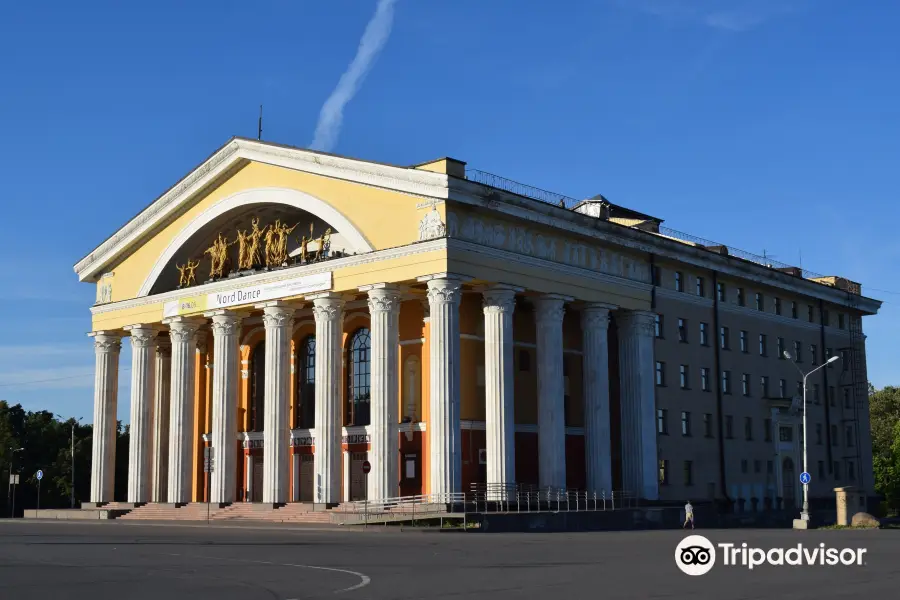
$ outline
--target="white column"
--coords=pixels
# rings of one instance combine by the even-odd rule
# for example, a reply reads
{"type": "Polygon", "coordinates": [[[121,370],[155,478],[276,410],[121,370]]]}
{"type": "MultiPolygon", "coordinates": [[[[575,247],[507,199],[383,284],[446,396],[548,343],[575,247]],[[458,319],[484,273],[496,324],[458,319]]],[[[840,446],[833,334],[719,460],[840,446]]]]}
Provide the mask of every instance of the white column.
{"type": "Polygon", "coordinates": [[[252,454],[244,454],[245,466],[245,485],[244,487],[245,493],[244,502],[252,502],[254,494],[253,481],[254,483],[254,462],[252,454]]]}
{"type": "Polygon", "coordinates": [[[490,495],[491,499],[505,500],[510,487],[515,485],[515,436],[514,403],[513,340],[513,315],[516,289],[504,286],[494,286],[483,293],[485,365],[487,482],[488,486],[496,486],[490,495]]]}
{"type": "Polygon", "coordinates": [[[583,385],[584,407],[586,488],[589,493],[612,492],[610,428],[608,349],[608,336],[609,313],[615,306],[603,304],[587,304],[581,311],[583,363],[583,385]]]}
{"type": "Polygon", "coordinates": [[[151,488],[151,501],[157,503],[167,502],[167,497],[169,452],[170,406],[171,342],[166,338],[159,338],[156,351],[154,419],[151,488]]]}
{"type": "Polygon", "coordinates": [[[349,450],[342,450],[342,476],[343,478],[342,493],[341,497],[343,502],[350,502],[351,474],[351,455],[349,450]]]}
{"type": "Polygon", "coordinates": [[[552,294],[539,297],[535,299],[538,400],[538,422],[539,484],[541,488],[566,488],[564,379],[563,372],[563,320],[565,312],[564,303],[572,299],[552,294]]]}
{"type": "Polygon", "coordinates": [[[188,320],[182,316],[164,321],[168,326],[172,348],[170,386],[170,402],[168,484],[168,503],[187,503],[191,501],[192,489],[192,471],[194,444],[194,405],[195,369],[199,322],[188,320]]]}
{"type": "Polygon", "coordinates": [[[151,497],[152,433],[155,396],[155,369],[156,359],[155,352],[158,330],[149,326],[135,325],[124,328],[131,334],[132,352],[131,400],[130,422],[129,465],[127,501],[133,503],[147,503],[151,497]]]}
{"type": "Polygon", "coordinates": [[[625,490],[634,493],[639,497],[648,500],[658,500],[657,439],[655,416],[654,346],[654,330],[655,314],[644,311],[623,311],[616,316],[619,341],[620,390],[623,485],[625,490]]]}
{"type": "Polygon", "coordinates": [[[300,502],[300,455],[292,452],[291,456],[292,458],[293,479],[292,498],[293,502],[300,502]]]}
{"type": "Polygon", "coordinates": [[[399,460],[398,427],[399,380],[398,371],[400,295],[396,287],[380,285],[373,289],[368,289],[368,303],[370,315],[371,349],[371,416],[370,427],[371,437],[369,457],[371,471],[367,477],[369,499],[393,498],[399,496],[399,460]]]}
{"type": "Polygon", "coordinates": [[[293,328],[295,307],[289,307],[280,302],[272,302],[264,305],[265,343],[264,437],[263,456],[263,502],[271,504],[283,504],[289,501],[289,475],[290,423],[289,423],[291,339],[293,328]]]}
{"type": "Polygon", "coordinates": [[[341,447],[342,427],[341,392],[343,380],[342,375],[342,337],[344,300],[337,294],[328,293],[312,296],[314,302],[313,311],[316,325],[315,376],[316,427],[314,464],[315,476],[315,500],[320,503],[338,503],[341,499],[341,447]]]}
{"type": "Polygon", "coordinates": [[[93,422],[92,461],[90,503],[113,502],[116,443],[117,439],[117,413],[118,365],[121,347],[121,337],[117,334],[102,331],[88,334],[94,338],[95,358],[94,412],[93,422]]]}
{"type": "Polygon", "coordinates": [[[446,494],[462,492],[461,466],[460,399],[460,350],[459,307],[461,299],[461,281],[454,278],[437,278],[427,281],[430,318],[429,352],[430,356],[430,390],[429,399],[430,415],[426,430],[429,437],[429,473],[431,494],[446,494]]]}
{"type": "Polygon", "coordinates": [[[211,444],[214,454],[214,467],[210,483],[210,498],[213,503],[232,503],[236,499],[237,443],[236,418],[238,395],[239,355],[239,335],[241,328],[241,316],[223,310],[209,313],[212,319],[214,365],[212,371],[212,421],[211,444]]]}

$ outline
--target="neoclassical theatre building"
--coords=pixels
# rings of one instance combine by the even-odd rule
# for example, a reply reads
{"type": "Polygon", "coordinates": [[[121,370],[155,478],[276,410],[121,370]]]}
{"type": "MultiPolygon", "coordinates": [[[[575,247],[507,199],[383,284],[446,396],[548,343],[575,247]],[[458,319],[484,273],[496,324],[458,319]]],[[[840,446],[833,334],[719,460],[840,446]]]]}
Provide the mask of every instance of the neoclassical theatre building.
{"type": "Polygon", "coordinates": [[[77,276],[98,288],[92,318],[96,371],[91,502],[326,502],[469,491],[474,484],[500,484],[606,493],[624,491],[646,500],[729,499],[749,504],[797,503],[800,497],[802,376],[835,354],[843,358],[808,377],[807,400],[811,496],[826,497],[839,484],[873,489],[862,317],[876,313],[881,303],[863,296],[859,285],[845,278],[817,276],[666,229],[660,219],[612,204],[601,196],[577,202],[478,171],[450,158],[407,167],[353,159],[235,137],[75,265],[77,276]],[[116,416],[130,422],[127,498],[113,498],[116,416]],[[117,415],[119,358],[124,337],[131,347],[129,416],[117,415]]]}

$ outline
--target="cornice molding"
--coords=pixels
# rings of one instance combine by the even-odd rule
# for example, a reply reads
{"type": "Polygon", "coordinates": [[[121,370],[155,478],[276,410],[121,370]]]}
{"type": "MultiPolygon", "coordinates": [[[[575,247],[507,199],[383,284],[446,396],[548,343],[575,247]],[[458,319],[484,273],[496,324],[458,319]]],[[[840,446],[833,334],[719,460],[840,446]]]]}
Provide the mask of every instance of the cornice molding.
{"type": "Polygon", "coordinates": [[[377,164],[356,159],[326,155],[312,151],[273,145],[251,140],[233,139],[221,148],[102,243],[73,266],[81,281],[90,280],[100,274],[105,266],[129,250],[149,233],[162,225],[185,208],[197,194],[243,161],[254,161],[331,178],[407,193],[417,197],[445,199],[448,195],[448,175],[410,168],[377,164]]]}

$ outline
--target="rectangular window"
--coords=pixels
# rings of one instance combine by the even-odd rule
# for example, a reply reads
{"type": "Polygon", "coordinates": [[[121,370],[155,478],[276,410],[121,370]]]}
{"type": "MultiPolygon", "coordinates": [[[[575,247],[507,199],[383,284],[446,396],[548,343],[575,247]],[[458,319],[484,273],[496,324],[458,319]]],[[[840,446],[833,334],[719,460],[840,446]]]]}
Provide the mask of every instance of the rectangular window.
{"type": "Polygon", "coordinates": [[[737,302],[739,306],[745,306],[745,302],[744,289],[745,288],[739,287],[737,289],[737,302]]]}
{"type": "Polygon", "coordinates": [[[704,436],[707,438],[713,438],[713,429],[712,414],[706,413],[703,418],[704,426],[704,436]]]}
{"type": "Polygon", "coordinates": [[[725,415],[725,421],[726,439],[733,439],[733,417],[730,415],[725,415]]]}
{"type": "Polygon", "coordinates": [[[781,298],[779,297],[775,297],[774,300],[774,310],[776,315],[781,315],[782,313],[782,307],[781,298]]]}
{"type": "Polygon", "coordinates": [[[786,392],[787,388],[786,385],[787,387],[786,379],[780,379],[779,382],[779,397],[782,398],[786,398],[787,396],[786,392]]]}
{"type": "Polygon", "coordinates": [[[814,308],[812,305],[808,305],[808,322],[813,323],[814,321],[814,308]]]}
{"type": "Polygon", "coordinates": [[[666,485],[669,483],[668,468],[668,460],[658,460],[659,480],[659,485],[666,485]]]}
{"type": "Polygon", "coordinates": [[[667,409],[657,409],[657,422],[658,434],[664,435],[668,435],[667,420],[667,409]]]}
{"type": "Polygon", "coordinates": [[[762,293],[757,292],[755,295],[755,300],[756,308],[759,312],[764,310],[764,298],[762,293]]]}
{"type": "Polygon", "coordinates": [[[814,384],[813,389],[813,400],[814,404],[819,405],[820,403],[820,393],[819,395],[820,388],[819,384],[814,384]]]}
{"type": "Polygon", "coordinates": [[[839,313],[838,316],[838,326],[841,330],[845,329],[845,316],[843,313],[839,313]]]}
{"type": "Polygon", "coordinates": [[[771,419],[767,418],[768,419],[764,419],[764,439],[767,443],[772,441],[772,423],[771,419]]]}
{"type": "Polygon", "coordinates": [[[846,445],[851,448],[854,444],[853,430],[852,426],[848,425],[846,429],[846,445]]]}
{"type": "Polygon", "coordinates": [[[767,356],[767,338],[766,334],[759,334],[759,356],[767,356]]]}
{"type": "Polygon", "coordinates": [[[822,442],[822,424],[818,423],[817,423],[815,427],[816,439],[816,444],[821,446],[822,442]]]}
{"type": "Polygon", "coordinates": [[[821,461],[818,461],[818,476],[821,481],[825,478],[825,468],[824,461],[819,460],[821,461]]]}
{"type": "Polygon", "coordinates": [[[779,440],[782,442],[793,442],[793,429],[790,427],[780,427],[779,436],[779,440]]]}
{"type": "Polygon", "coordinates": [[[802,362],[802,345],[799,341],[795,341],[794,346],[794,362],[798,363],[802,362]]]}
{"type": "Polygon", "coordinates": [[[754,473],[758,474],[761,473],[761,461],[757,459],[758,460],[754,460],[754,473]]]}
{"type": "Polygon", "coordinates": [[[683,281],[683,273],[675,271],[674,276],[675,290],[679,292],[684,292],[683,281]]]}
{"type": "Polygon", "coordinates": [[[665,386],[665,362],[656,361],[656,386],[665,386]]]}
{"type": "Polygon", "coordinates": [[[742,395],[746,397],[751,395],[750,388],[750,374],[744,373],[742,376],[742,395]]]}
{"type": "Polygon", "coordinates": [[[680,387],[685,390],[689,389],[689,369],[687,365],[680,365],[680,387]]]}
{"type": "Polygon", "coordinates": [[[679,342],[686,343],[688,340],[687,325],[687,321],[682,318],[678,318],[678,334],[679,342]]]}
{"type": "Polygon", "coordinates": [[[681,414],[681,427],[683,436],[691,436],[691,429],[690,412],[684,412],[684,410],[681,414]]]}
{"type": "Polygon", "coordinates": [[[748,460],[746,459],[741,459],[741,472],[744,474],[748,473],[748,460]]]}
{"type": "Polygon", "coordinates": [[[839,446],[839,440],[837,427],[834,423],[831,426],[831,436],[832,446],[835,447],[839,446]]]}
{"type": "Polygon", "coordinates": [[[726,288],[724,283],[718,282],[717,285],[717,293],[719,301],[722,302],[726,301],[726,288]]]}
{"type": "Polygon", "coordinates": [[[792,301],[791,304],[791,314],[792,318],[797,319],[798,317],[798,306],[796,301],[792,301]]]}
{"type": "Polygon", "coordinates": [[[663,315],[657,314],[654,318],[655,321],[654,326],[655,337],[659,339],[664,339],[663,328],[663,315]]]}
{"type": "Polygon", "coordinates": [[[720,327],[720,344],[722,349],[729,349],[729,327],[720,327]]]}
{"type": "Polygon", "coordinates": [[[704,346],[709,346],[708,335],[708,324],[701,321],[700,326],[700,344],[704,346]]]}
{"type": "Polygon", "coordinates": [[[783,337],[777,337],[777,355],[779,359],[784,359],[785,342],[783,337]]]}
{"type": "Polygon", "coordinates": [[[855,480],[855,465],[853,461],[848,461],[847,466],[848,479],[851,480],[855,480]]]}
{"type": "Polygon", "coordinates": [[[698,276],[696,279],[696,293],[698,296],[705,297],[705,282],[703,277],[698,276]]]}
{"type": "Polygon", "coordinates": [[[753,433],[752,418],[750,417],[745,417],[745,439],[752,442],[753,437],[753,433]]]}
{"type": "Polygon", "coordinates": [[[840,464],[837,460],[833,462],[833,467],[835,481],[840,479],[840,464]]]}
{"type": "Polygon", "coordinates": [[[768,389],[769,387],[769,376],[760,376],[760,394],[762,398],[769,398],[769,393],[768,389]]]}
{"type": "Polygon", "coordinates": [[[740,330],[740,346],[741,352],[746,353],[749,351],[749,333],[745,330],[740,330]]]}
{"type": "Polygon", "coordinates": [[[709,368],[702,367],[701,370],[701,389],[704,391],[710,391],[709,372],[709,368]]]}
{"type": "Polygon", "coordinates": [[[817,347],[815,344],[811,344],[809,348],[810,352],[810,356],[811,364],[814,366],[818,364],[817,359],[818,359],[817,354],[817,347]]]}
{"type": "Polygon", "coordinates": [[[684,461],[684,485],[689,486],[693,485],[692,461],[686,460],[688,461],[684,461]]]}
{"type": "Polygon", "coordinates": [[[726,370],[722,372],[722,390],[724,394],[731,394],[731,382],[730,371],[726,370]]]}

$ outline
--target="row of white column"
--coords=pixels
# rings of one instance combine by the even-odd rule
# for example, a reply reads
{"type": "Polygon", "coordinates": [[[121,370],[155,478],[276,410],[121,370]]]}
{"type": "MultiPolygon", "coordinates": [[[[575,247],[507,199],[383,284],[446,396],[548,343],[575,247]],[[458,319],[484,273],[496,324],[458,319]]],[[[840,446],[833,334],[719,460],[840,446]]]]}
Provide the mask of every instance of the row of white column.
{"type": "MultiPolygon", "coordinates": [[[[138,325],[128,327],[132,342],[132,369],[128,501],[185,503],[191,500],[195,355],[205,319],[178,317],[166,320],[171,348],[159,342],[157,327],[138,325]]],[[[429,485],[432,495],[462,492],[461,468],[459,307],[463,280],[450,276],[437,276],[427,281],[430,314],[429,485]]],[[[621,410],[624,487],[646,498],[656,498],[656,442],[653,370],[653,314],[643,312],[619,312],[621,410]]],[[[401,297],[397,287],[385,284],[367,287],[372,347],[369,499],[398,496],[399,458],[397,450],[399,315],[401,297]]],[[[517,288],[496,285],[484,291],[487,480],[489,484],[515,484],[514,391],[512,319],[517,288]]],[[[316,327],[316,424],[314,497],[317,502],[338,503],[341,496],[341,385],[344,297],[333,292],[311,296],[316,327]]],[[[566,488],[563,346],[562,324],[568,297],[548,295],[535,298],[537,345],[539,480],[541,487],[566,488]]],[[[276,301],[262,304],[266,338],[263,502],[283,503],[289,500],[289,395],[290,343],[296,307],[276,301]]],[[[208,314],[213,335],[212,396],[212,445],[215,463],[210,483],[212,503],[227,503],[235,501],[237,460],[237,417],[240,314],[222,309],[208,314]]],[[[611,490],[608,354],[607,336],[611,305],[588,304],[582,308],[587,489],[611,490]]],[[[96,354],[95,425],[91,502],[112,501],[120,336],[107,332],[94,332],[96,354]]]]}

